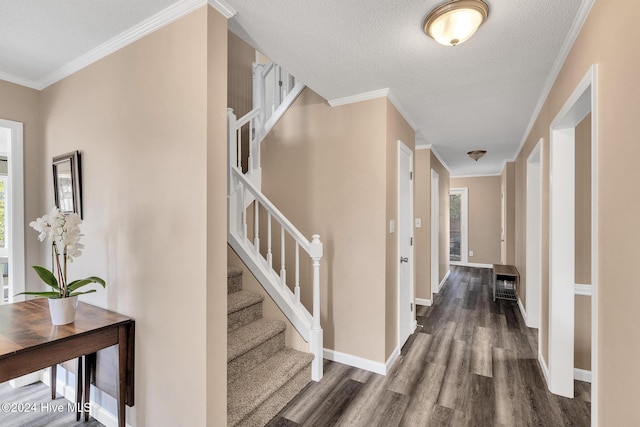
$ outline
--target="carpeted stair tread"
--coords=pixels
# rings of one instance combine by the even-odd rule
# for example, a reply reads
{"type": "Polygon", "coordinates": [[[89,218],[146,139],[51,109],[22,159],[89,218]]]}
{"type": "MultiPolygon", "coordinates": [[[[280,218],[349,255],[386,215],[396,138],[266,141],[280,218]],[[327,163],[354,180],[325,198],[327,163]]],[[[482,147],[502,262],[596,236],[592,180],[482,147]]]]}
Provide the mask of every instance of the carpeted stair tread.
{"type": "Polygon", "coordinates": [[[228,333],[227,344],[227,362],[231,361],[263,343],[273,337],[284,331],[286,326],[282,321],[267,319],[262,318],[240,328],[228,333]]]}
{"type": "MultiPolygon", "coordinates": [[[[288,382],[313,361],[313,355],[288,348],[284,348],[256,367],[241,374],[235,380],[228,384],[227,404],[228,426],[235,426],[257,409],[266,401],[282,388],[286,389],[288,382]]],[[[282,408],[288,401],[291,396],[283,397],[282,408]]],[[[269,406],[280,406],[271,402],[269,406]]],[[[296,388],[301,387],[297,383],[296,388]]],[[[277,411],[271,415],[275,415],[277,411]]]]}
{"type": "Polygon", "coordinates": [[[228,307],[227,312],[229,314],[234,313],[255,304],[262,302],[264,298],[262,295],[254,292],[246,291],[239,291],[228,295],[227,302],[228,307]]]}
{"type": "Polygon", "coordinates": [[[228,295],[242,290],[242,279],[243,269],[239,267],[229,266],[227,268],[227,289],[228,295]]]}

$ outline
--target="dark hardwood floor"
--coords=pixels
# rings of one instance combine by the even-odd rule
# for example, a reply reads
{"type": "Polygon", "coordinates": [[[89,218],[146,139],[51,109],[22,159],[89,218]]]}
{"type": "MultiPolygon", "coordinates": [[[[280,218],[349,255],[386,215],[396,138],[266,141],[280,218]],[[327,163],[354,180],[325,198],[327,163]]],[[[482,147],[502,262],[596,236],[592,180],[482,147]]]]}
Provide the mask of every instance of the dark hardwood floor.
{"type": "Polygon", "coordinates": [[[537,330],[526,328],[516,302],[499,300],[493,303],[491,289],[492,273],[490,269],[452,267],[452,274],[431,307],[419,307],[417,314],[418,329],[405,345],[399,358],[386,377],[337,363],[326,361],[323,381],[310,384],[270,422],[268,426],[472,426],[476,427],[493,426],[590,426],[590,384],[576,381],[575,399],[568,399],[551,394],[548,390],[537,361],[537,330]]]}

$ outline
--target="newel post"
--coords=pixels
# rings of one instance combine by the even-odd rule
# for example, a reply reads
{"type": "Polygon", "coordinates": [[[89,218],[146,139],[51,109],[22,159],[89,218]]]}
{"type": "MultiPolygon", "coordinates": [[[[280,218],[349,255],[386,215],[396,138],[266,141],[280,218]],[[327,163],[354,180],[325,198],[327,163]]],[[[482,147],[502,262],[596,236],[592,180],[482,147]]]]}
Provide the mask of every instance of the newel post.
{"type": "Polygon", "coordinates": [[[323,375],[323,333],[320,322],[320,260],[323,255],[323,245],[318,234],[312,235],[312,241],[310,245],[310,253],[313,263],[313,320],[310,341],[310,347],[311,353],[315,356],[312,365],[312,380],[319,381],[323,375]]]}

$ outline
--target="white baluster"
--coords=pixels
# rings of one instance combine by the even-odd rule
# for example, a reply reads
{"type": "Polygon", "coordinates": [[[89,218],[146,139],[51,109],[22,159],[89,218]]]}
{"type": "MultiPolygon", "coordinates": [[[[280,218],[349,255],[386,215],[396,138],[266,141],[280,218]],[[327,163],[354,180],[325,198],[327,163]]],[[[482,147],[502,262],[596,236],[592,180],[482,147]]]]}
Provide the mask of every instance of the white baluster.
{"type": "Polygon", "coordinates": [[[272,254],[272,243],[271,222],[271,214],[269,211],[268,215],[267,228],[267,261],[270,273],[272,269],[273,268],[272,263],[273,263],[272,254]]]}
{"type": "Polygon", "coordinates": [[[235,187],[232,182],[234,182],[231,165],[237,164],[237,160],[233,157],[237,155],[236,146],[237,141],[235,140],[236,135],[235,131],[236,125],[236,117],[231,108],[227,108],[227,126],[228,130],[227,135],[228,141],[228,166],[227,189],[227,194],[230,195],[235,191],[235,187]]]}
{"type": "Polygon", "coordinates": [[[259,227],[259,203],[257,199],[254,202],[254,244],[256,255],[256,256],[260,256],[260,250],[259,227]]]}
{"type": "Polygon", "coordinates": [[[310,348],[311,352],[315,357],[312,363],[312,380],[319,381],[323,375],[323,361],[322,357],[323,347],[323,333],[320,322],[320,260],[323,255],[323,245],[320,240],[319,235],[316,234],[312,236],[312,241],[310,245],[310,255],[313,261],[313,319],[310,340],[310,348]]]}
{"type": "Polygon", "coordinates": [[[295,283],[294,292],[296,299],[299,304],[300,301],[300,296],[299,275],[299,245],[296,241],[295,252],[295,283]]]}
{"type": "Polygon", "coordinates": [[[285,257],[285,234],[284,225],[283,227],[281,223],[281,270],[280,272],[281,282],[283,286],[286,286],[286,278],[285,257]]]}
{"type": "Polygon", "coordinates": [[[243,241],[247,241],[247,218],[245,204],[246,190],[242,184],[240,191],[241,189],[241,196],[242,224],[242,233],[243,241]]]}
{"type": "Polygon", "coordinates": [[[242,152],[241,129],[237,129],[236,131],[237,137],[237,153],[238,151],[237,158],[237,166],[240,171],[242,171],[242,152]]]}
{"type": "Polygon", "coordinates": [[[248,173],[254,172],[253,171],[254,167],[253,162],[253,132],[252,123],[253,119],[248,122],[249,130],[249,144],[248,142],[249,147],[248,168],[248,173]]]}

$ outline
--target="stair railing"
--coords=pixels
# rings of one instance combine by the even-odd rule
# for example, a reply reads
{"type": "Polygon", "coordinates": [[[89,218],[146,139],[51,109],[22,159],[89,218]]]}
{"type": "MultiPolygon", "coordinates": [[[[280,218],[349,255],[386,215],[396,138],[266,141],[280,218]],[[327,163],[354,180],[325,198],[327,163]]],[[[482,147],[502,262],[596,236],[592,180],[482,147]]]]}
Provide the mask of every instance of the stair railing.
{"type": "Polygon", "coordinates": [[[311,242],[295,227],[251,181],[238,166],[230,162],[228,205],[228,242],[236,252],[309,345],[311,353],[315,356],[312,365],[312,379],[317,382],[323,377],[323,333],[320,323],[320,261],[323,255],[323,245],[318,234],[313,234],[311,242]],[[305,252],[312,267],[312,315],[300,301],[300,262],[305,252]],[[287,238],[293,239],[295,258],[294,264],[293,293],[288,285],[285,244],[287,238]],[[273,247],[272,224],[274,220],[280,227],[279,245],[280,263],[278,271],[273,264],[273,247]],[[261,247],[260,222],[260,208],[266,209],[266,243],[261,247]],[[253,217],[251,234],[247,222],[252,210],[253,217]],[[253,200],[251,204],[246,203],[248,199],[253,200]]]}

